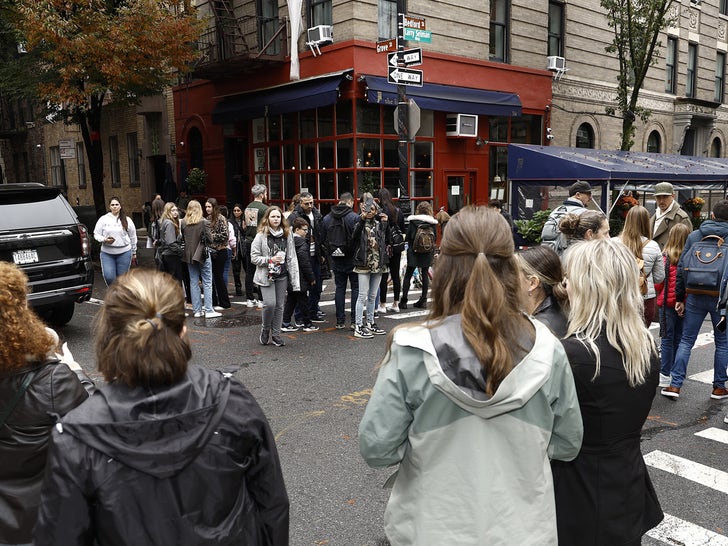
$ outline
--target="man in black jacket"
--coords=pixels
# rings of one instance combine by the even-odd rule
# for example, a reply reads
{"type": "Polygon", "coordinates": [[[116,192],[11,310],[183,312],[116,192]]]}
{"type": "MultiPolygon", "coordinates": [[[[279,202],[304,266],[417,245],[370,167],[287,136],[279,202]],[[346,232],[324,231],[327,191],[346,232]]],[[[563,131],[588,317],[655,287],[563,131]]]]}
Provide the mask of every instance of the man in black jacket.
{"type": "Polygon", "coordinates": [[[358,297],[358,275],[353,271],[354,267],[352,257],[351,248],[344,250],[334,247],[329,234],[333,233],[336,224],[342,222],[348,238],[349,247],[351,243],[351,236],[359,220],[359,215],[353,211],[354,199],[351,193],[346,192],[341,194],[338,204],[332,207],[331,211],[323,220],[325,245],[331,257],[332,267],[336,288],[335,292],[336,328],[341,329],[345,328],[345,304],[347,279],[351,288],[351,326],[355,324],[354,310],[356,301],[358,297]]]}
{"type": "MultiPolygon", "coordinates": [[[[315,285],[310,288],[308,301],[310,317],[313,322],[323,323],[325,315],[319,308],[319,303],[322,289],[321,268],[321,260],[325,258],[322,243],[324,238],[323,229],[323,218],[319,210],[313,206],[313,195],[308,192],[302,192],[300,203],[288,217],[288,222],[291,226],[295,219],[299,217],[307,221],[309,228],[306,238],[308,244],[312,267],[316,281],[315,285]]],[[[297,313],[296,318],[300,318],[297,313]]]]}

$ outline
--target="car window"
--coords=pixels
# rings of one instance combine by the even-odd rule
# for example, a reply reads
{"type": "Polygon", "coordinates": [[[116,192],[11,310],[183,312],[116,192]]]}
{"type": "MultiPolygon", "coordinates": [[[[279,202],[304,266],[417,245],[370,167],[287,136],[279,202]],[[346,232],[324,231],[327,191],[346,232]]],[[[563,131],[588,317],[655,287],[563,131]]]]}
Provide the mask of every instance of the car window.
{"type": "Polygon", "coordinates": [[[52,226],[73,224],[77,222],[63,197],[56,192],[37,191],[27,191],[22,193],[14,192],[0,193],[0,230],[14,230],[26,228],[32,229],[52,226]]]}

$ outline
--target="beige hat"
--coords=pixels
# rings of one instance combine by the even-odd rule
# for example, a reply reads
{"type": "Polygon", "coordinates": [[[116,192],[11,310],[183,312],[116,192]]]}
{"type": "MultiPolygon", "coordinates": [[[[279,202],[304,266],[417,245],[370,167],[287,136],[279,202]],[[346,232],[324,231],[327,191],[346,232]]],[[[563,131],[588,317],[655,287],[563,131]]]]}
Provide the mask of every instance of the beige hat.
{"type": "Polygon", "coordinates": [[[668,182],[661,182],[656,184],[654,188],[654,196],[672,196],[674,193],[674,189],[672,184],[668,182]]]}

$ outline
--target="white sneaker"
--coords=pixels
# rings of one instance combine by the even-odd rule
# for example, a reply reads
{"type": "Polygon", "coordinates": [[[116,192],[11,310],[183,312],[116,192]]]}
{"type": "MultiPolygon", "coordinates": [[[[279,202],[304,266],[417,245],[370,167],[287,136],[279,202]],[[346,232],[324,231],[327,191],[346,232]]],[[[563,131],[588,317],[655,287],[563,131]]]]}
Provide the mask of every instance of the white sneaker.
{"type": "Polygon", "coordinates": [[[389,313],[394,313],[399,312],[399,307],[397,303],[393,303],[395,304],[387,305],[386,307],[386,311],[389,313]]]}
{"type": "Polygon", "coordinates": [[[213,309],[215,311],[223,311],[224,309],[223,307],[219,306],[214,306],[213,309]]]}
{"type": "Polygon", "coordinates": [[[671,376],[660,373],[659,376],[659,382],[658,386],[661,388],[670,386],[671,382],[671,376]]]}
{"type": "Polygon", "coordinates": [[[264,305],[263,301],[257,300],[256,299],[256,304],[258,309],[263,309],[264,305]]]}
{"type": "Polygon", "coordinates": [[[221,315],[223,314],[215,311],[211,312],[206,312],[205,314],[205,318],[215,318],[223,316],[221,315]]]}
{"type": "Polygon", "coordinates": [[[248,299],[245,303],[245,306],[249,308],[255,307],[257,301],[248,299]]]}
{"type": "Polygon", "coordinates": [[[200,318],[204,316],[204,313],[200,312],[197,312],[193,314],[195,318],[200,318]]]}
{"type": "Polygon", "coordinates": [[[387,309],[385,305],[381,304],[378,309],[378,313],[382,314],[386,314],[387,313],[387,309]]]}

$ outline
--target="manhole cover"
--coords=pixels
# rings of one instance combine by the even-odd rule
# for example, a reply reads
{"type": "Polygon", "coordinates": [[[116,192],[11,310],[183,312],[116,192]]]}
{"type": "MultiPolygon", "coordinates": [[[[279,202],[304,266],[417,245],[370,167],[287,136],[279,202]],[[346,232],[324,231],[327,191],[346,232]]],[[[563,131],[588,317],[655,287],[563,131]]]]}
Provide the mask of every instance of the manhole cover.
{"type": "Polygon", "coordinates": [[[194,319],[194,324],[200,326],[206,326],[212,328],[237,328],[261,324],[261,319],[260,314],[248,314],[244,312],[232,314],[227,312],[224,312],[222,317],[211,319],[198,318],[194,319]]]}

